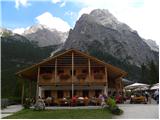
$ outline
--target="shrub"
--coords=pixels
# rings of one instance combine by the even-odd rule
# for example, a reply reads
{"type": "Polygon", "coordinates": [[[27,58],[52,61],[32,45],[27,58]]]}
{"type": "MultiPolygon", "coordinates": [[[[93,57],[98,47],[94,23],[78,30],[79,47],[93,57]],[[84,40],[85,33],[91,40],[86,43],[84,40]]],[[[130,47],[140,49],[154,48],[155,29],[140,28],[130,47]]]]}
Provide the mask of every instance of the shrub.
{"type": "Polygon", "coordinates": [[[123,113],[123,111],[116,105],[116,101],[113,99],[109,97],[106,101],[106,104],[109,106],[107,108],[113,113],[111,114],[119,115],[123,113]]]}
{"type": "Polygon", "coordinates": [[[25,109],[29,109],[31,105],[31,99],[27,98],[26,98],[24,102],[23,106],[25,109]]]}
{"type": "Polygon", "coordinates": [[[121,115],[123,112],[121,109],[120,110],[118,106],[114,106],[116,107],[110,108],[110,109],[113,114],[117,115],[121,115]]]}
{"type": "Polygon", "coordinates": [[[116,106],[116,104],[115,100],[109,97],[106,101],[106,104],[109,105],[110,109],[111,108],[116,106]]]}

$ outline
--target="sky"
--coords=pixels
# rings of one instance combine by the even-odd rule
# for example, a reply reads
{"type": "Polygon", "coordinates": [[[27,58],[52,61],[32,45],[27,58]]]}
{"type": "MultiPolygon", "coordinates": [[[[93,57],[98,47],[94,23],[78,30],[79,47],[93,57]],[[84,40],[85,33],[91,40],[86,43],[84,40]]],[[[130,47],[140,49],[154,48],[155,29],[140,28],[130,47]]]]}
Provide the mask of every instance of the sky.
{"type": "Polygon", "coordinates": [[[158,45],[160,45],[160,36],[159,32],[160,24],[160,12],[159,14],[160,8],[160,0],[1,0],[0,5],[1,12],[0,17],[0,27],[7,28],[12,30],[16,33],[22,34],[24,30],[29,28],[31,26],[37,24],[42,24],[60,31],[65,32],[74,27],[75,24],[79,17],[84,13],[89,13],[94,9],[107,9],[120,21],[125,23],[131,27],[133,29],[137,31],[142,38],[155,40],[158,45]]]}

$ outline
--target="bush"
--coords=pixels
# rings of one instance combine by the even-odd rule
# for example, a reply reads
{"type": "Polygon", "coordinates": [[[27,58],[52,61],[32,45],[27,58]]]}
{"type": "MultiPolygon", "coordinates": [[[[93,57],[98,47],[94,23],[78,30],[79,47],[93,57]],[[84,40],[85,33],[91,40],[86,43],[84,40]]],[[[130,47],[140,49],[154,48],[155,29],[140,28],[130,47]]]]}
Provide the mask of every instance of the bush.
{"type": "Polygon", "coordinates": [[[121,109],[120,110],[118,106],[114,106],[116,107],[110,108],[110,109],[113,114],[117,115],[121,115],[123,112],[121,109]]]}
{"type": "Polygon", "coordinates": [[[109,97],[106,101],[106,104],[110,106],[108,107],[112,107],[111,108],[116,106],[116,101],[113,99],[109,97]]]}
{"type": "Polygon", "coordinates": [[[120,115],[124,112],[116,105],[116,101],[113,99],[109,97],[106,101],[106,104],[109,106],[107,108],[113,113],[111,114],[120,115]]]}
{"type": "Polygon", "coordinates": [[[31,105],[31,99],[27,98],[26,98],[24,102],[23,106],[25,109],[29,109],[31,105]]]}

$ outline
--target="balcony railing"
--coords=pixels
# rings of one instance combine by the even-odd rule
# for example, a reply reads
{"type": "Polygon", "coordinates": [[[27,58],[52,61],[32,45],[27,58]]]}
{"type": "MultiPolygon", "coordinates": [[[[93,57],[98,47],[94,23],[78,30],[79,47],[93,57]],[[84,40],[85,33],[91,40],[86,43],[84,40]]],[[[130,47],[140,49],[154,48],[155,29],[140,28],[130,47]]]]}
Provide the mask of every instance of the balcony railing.
{"type": "MultiPolygon", "coordinates": [[[[61,74],[56,76],[56,81],[55,78],[54,74],[50,73],[43,73],[45,74],[41,74],[40,77],[39,84],[45,85],[46,83],[46,85],[53,84],[65,84],[63,85],[71,84],[72,82],[72,76],[68,74],[61,74]]],[[[86,74],[79,74],[75,76],[73,76],[73,83],[78,85],[81,84],[79,85],[94,84],[98,84],[105,83],[106,81],[104,75],[105,74],[96,74],[92,75],[89,79],[89,76],[86,74]]]]}

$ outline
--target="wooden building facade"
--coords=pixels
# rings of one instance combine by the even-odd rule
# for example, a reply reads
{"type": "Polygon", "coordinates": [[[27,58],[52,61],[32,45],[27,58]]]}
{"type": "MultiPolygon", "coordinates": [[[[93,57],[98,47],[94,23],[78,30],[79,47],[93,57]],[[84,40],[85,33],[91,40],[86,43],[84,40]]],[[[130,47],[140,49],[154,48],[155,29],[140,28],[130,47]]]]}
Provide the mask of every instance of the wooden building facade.
{"type": "MultiPolygon", "coordinates": [[[[109,91],[111,92],[115,91],[116,92],[122,92],[123,86],[122,81],[122,77],[126,76],[127,74],[126,72],[112,65],[106,63],[98,59],[80,51],[74,49],[70,49],[62,53],[46,59],[39,63],[20,71],[17,74],[19,77],[28,79],[30,81],[36,81],[37,85],[36,94],[37,98],[39,96],[43,98],[45,98],[49,96],[52,97],[56,98],[71,97],[74,95],[81,96],[86,96],[90,97],[97,96],[101,93],[103,93],[107,95],[109,91]]],[[[23,100],[24,93],[24,89],[22,86],[22,98],[23,100]]]]}

